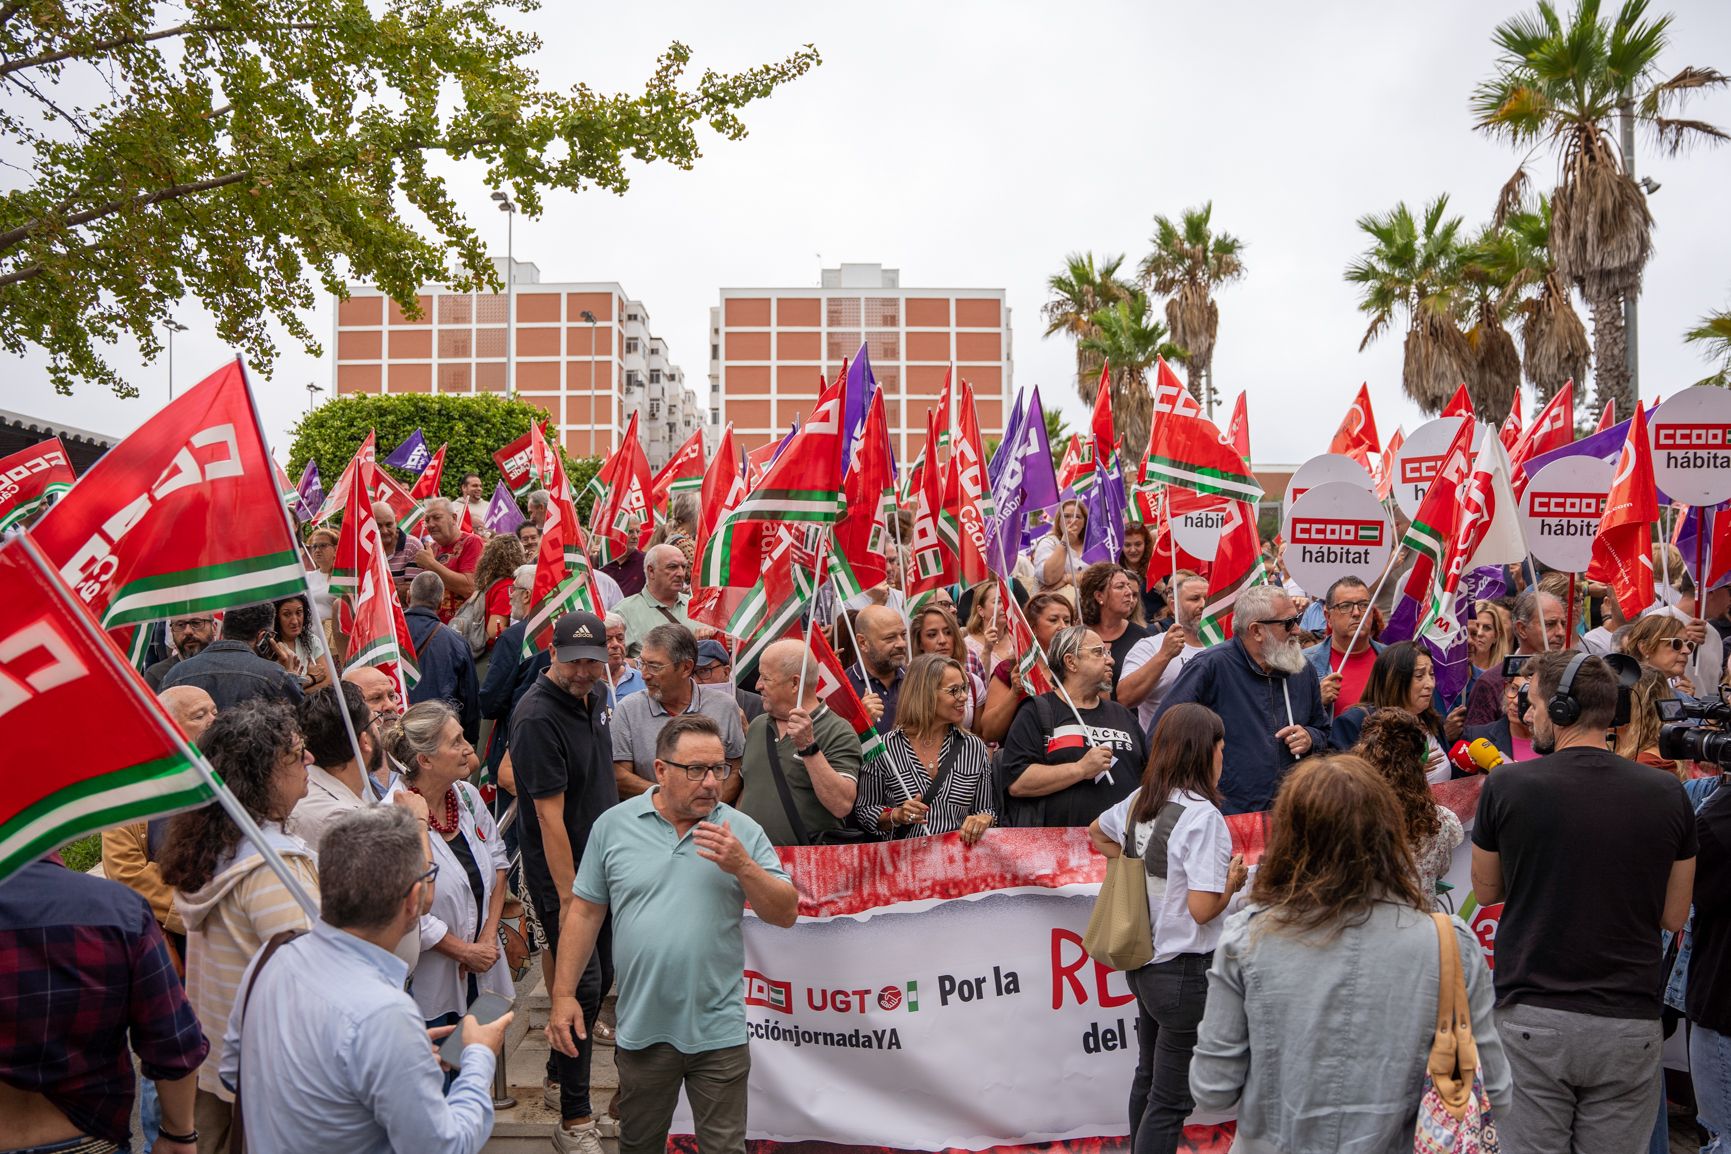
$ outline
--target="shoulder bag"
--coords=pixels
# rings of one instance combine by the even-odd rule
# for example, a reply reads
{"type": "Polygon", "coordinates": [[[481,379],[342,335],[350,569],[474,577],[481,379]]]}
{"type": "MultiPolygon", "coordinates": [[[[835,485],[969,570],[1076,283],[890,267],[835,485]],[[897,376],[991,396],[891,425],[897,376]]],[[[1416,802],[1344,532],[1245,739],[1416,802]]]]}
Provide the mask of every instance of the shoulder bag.
{"type": "MultiPolygon", "coordinates": [[[[250,998],[261,971],[279,948],[308,931],[300,929],[281,931],[271,937],[263,948],[247,984],[241,1003],[241,1018],[239,1035],[244,1041],[244,1021],[250,998]]],[[[246,1154],[241,1069],[237,1059],[230,1131],[229,1154],[246,1154]]]]}
{"type": "MultiPolygon", "coordinates": [[[[951,742],[948,753],[942,756],[937,770],[919,799],[928,810],[950,774],[958,757],[963,742],[967,739],[959,732],[955,740],[951,742]]],[[[898,827],[891,836],[891,840],[898,840],[913,836],[912,832],[917,826],[898,827]]]]}
{"type": "Polygon", "coordinates": [[[1148,878],[1166,879],[1168,871],[1168,849],[1171,833],[1186,807],[1169,801],[1157,814],[1145,853],[1138,855],[1135,849],[1135,822],[1128,823],[1122,854],[1107,861],[1106,873],[1083,938],[1084,949],[1094,961],[1120,971],[1138,970],[1153,959],[1152,927],[1150,918],[1148,878]]]}
{"type": "Polygon", "coordinates": [[[764,729],[767,757],[780,801],[798,846],[855,844],[875,840],[866,831],[850,826],[822,831],[814,838],[809,832],[799,813],[779,757],[773,718],[767,718],[764,729]]]}
{"type": "Polygon", "coordinates": [[[485,607],[486,591],[478,587],[453,616],[449,624],[466,642],[474,659],[478,660],[487,653],[486,625],[488,616],[485,607]]]}
{"type": "Polygon", "coordinates": [[[1480,1075],[1468,997],[1451,916],[1438,913],[1432,915],[1439,938],[1441,968],[1435,1033],[1417,1117],[1413,1147],[1415,1154],[1498,1154],[1500,1146],[1480,1075]]]}

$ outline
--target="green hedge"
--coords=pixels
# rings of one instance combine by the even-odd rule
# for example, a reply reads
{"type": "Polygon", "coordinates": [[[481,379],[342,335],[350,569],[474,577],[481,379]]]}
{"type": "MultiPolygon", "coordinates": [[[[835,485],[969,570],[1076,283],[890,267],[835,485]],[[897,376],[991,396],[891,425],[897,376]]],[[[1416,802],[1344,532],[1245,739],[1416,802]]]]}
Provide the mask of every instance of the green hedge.
{"type": "MultiPolygon", "coordinates": [[[[297,481],[308,458],[316,461],[321,482],[329,490],[370,430],[374,430],[380,462],[418,427],[423,430],[430,452],[443,443],[448,445],[440,491],[447,497],[458,497],[462,476],[471,470],[482,475],[489,495],[501,475],[491,455],[528,431],[532,422],[552,418],[543,409],[524,400],[488,394],[471,396],[412,394],[345,396],[320,405],[294,427],[288,470],[291,481],[297,481]]],[[[572,458],[561,449],[565,470],[578,500],[579,512],[586,520],[592,499],[583,489],[603,463],[597,458],[572,458]]],[[[406,471],[392,469],[392,473],[407,485],[414,480],[406,471]]]]}

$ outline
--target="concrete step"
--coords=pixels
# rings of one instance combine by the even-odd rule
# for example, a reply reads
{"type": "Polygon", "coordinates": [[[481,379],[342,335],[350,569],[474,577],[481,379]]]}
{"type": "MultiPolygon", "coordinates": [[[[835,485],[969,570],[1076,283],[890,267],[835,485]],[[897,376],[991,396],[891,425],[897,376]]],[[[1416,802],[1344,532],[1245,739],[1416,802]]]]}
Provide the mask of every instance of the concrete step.
{"type": "MultiPolygon", "coordinates": [[[[557,1110],[544,1105],[542,1088],[550,1048],[544,1032],[549,1017],[550,1002],[537,967],[520,986],[516,1004],[516,1015],[507,1039],[506,1085],[516,1105],[496,1110],[494,1130],[482,1154],[544,1154],[551,1149],[553,1131],[560,1121],[557,1110]]],[[[612,1046],[594,1047],[591,1070],[591,1096],[594,1107],[603,1113],[617,1091],[618,1077],[612,1046]]],[[[610,994],[604,1005],[604,1014],[611,1021],[614,998],[610,994]]],[[[611,1154],[618,1149],[613,1138],[604,1138],[603,1146],[611,1154]]]]}

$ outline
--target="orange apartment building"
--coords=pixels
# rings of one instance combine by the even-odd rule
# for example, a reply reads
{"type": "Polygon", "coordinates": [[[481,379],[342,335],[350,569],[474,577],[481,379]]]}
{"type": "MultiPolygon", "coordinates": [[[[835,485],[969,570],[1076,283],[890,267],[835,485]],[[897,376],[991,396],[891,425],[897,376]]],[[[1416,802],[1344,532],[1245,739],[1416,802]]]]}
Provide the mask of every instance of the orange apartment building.
{"type": "Polygon", "coordinates": [[[785,433],[795,416],[810,413],[822,379],[831,379],[865,342],[877,382],[884,391],[892,443],[899,462],[911,461],[923,445],[927,412],[935,404],[951,367],[974,388],[982,437],[999,436],[1013,394],[1010,314],[1003,289],[901,288],[899,271],[876,264],[844,264],[821,271],[820,286],[795,288],[724,288],[711,314],[710,419],[716,435],[729,421],[742,448],[753,449],[785,433]]]}
{"type": "Polygon", "coordinates": [[[516,394],[548,411],[568,452],[574,456],[604,456],[613,448],[633,412],[638,413],[643,443],[651,465],[658,468],[704,421],[704,415],[662,339],[651,333],[649,313],[615,282],[542,283],[534,263],[516,261],[509,293],[473,293],[428,286],[418,297],[422,316],[412,319],[372,285],[350,284],[351,299],[337,303],[335,338],[335,395],[363,393],[505,393],[514,382],[516,394]],[[506,357],[512,296],[515,301],[515,357],[506,357]]]}

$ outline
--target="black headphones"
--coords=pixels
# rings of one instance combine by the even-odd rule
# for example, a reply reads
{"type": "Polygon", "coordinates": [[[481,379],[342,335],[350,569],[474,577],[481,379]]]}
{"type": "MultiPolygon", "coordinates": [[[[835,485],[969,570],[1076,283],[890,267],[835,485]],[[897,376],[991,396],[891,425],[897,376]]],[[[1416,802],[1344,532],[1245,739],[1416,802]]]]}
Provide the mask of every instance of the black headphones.
{"type": "Polygon", "coordinates": [[[1572,693],[1572,684],[1578,670],[1591,654],[1580,652],[1572,658],[1546,707],[1550,720],[1559,727],[1566,728],[1574,725],[1580,718],[1581,706],[1572,693]]]}

